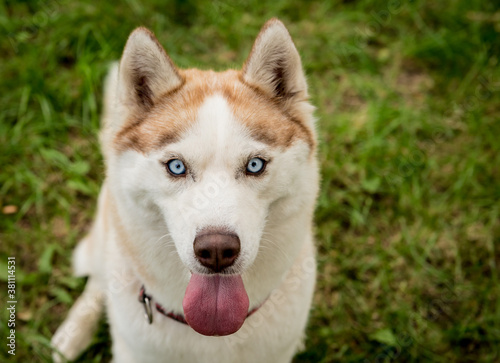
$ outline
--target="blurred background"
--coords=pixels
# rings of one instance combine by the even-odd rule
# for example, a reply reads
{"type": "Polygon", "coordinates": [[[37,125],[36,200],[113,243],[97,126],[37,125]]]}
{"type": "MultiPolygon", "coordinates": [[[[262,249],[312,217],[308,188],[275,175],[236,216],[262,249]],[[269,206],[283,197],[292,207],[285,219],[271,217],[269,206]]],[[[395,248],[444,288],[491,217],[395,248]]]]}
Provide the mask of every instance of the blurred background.
{"type": "MultiPolygon", "coordinates": [[[[7,354],[6,339],[1,339],[0,360],[11,362],[50,362],[49,339],[86,283],[71,276],[70,259],[72,249],[89,228],[104,170],[97,140],[102,97],[102,81],[110,62],[119,58],[129,33],[140,24],[152,29],[177,66],[221,69],[241,67],[263,22],[274,15],[285,22],[301,54],[308,78],[312,102],[317,108],[322,183],[317,210],[318,282],[304,350],[294,362],[500,362],[500,218],[500,4],[496,1],[466,0],[423,1],[413,0],[276,1],[265,3],[258,1],[94,1],[41,0],[35,1],[0,1],[0,294],[3,307],[7,297],[7,256],[17,257],[17,344],[15,357],[7,354]]],[[[108,330],[103,320],[99,333],[80,362],[110,361],[108,330]]],[[[7,310],[1,309],[0,337],[7,337],[7,310]]]]}

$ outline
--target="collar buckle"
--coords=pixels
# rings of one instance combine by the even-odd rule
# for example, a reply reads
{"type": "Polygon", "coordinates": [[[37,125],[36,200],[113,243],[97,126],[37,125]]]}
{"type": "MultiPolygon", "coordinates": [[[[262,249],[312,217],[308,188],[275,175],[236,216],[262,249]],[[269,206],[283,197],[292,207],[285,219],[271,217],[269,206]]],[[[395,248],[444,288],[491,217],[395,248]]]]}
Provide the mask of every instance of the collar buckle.
{"type": "Polygon", "coordinates": [[[149,324],[152,324],[153,320],[153,316],[151,304],[151,296],[147,295],[145,292],[144,286],[142,286],[141,289],[139,296],[139,302],[143,303],[144,309],[145,311],[144,316],[146,320],[149,324]]]}

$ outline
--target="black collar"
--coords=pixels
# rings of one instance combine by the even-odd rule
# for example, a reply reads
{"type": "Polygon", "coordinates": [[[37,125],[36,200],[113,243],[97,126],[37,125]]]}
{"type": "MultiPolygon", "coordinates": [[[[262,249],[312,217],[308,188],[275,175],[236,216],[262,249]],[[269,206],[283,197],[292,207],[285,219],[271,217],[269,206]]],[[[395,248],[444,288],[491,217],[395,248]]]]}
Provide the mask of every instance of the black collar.
{"type": "MultiPolygon", "coordinates": [[[[139,297],[139,301],[144,305],[145,313],[145,317],[149,324],[152,324],[153,320],[153,315],[151,307],[152,296],[145,293],[145,289],[143,284],[140,290],[139,297]]],[[[188,325],[188,324],[183,315],[177,314],[171,311],[169,312],[165,310],[162,306],[157,303],[155,303],[156,310],[162,314],[166,316],[183,324],[188,325]]]]}
{"type": "MultiPolygon", "coordinates": [[[[146,294],[144,285],[142,285],[139,295],[139,302],[144,305],[145,313],[145,317],[149,324],[153,324],[153,312],[151,308],[152,296],[147,294],[146,294]]],[[[172,311],[167,311],[164,307],[157,303],[155,303],[156,310],[162,314],[182,324],[189,325],[182,314],[177,314],[172,311]]],[[[256,312],[262,305],[267,299],[261,304],[253,309],[247,314],[247,318],[256,312]]]]}

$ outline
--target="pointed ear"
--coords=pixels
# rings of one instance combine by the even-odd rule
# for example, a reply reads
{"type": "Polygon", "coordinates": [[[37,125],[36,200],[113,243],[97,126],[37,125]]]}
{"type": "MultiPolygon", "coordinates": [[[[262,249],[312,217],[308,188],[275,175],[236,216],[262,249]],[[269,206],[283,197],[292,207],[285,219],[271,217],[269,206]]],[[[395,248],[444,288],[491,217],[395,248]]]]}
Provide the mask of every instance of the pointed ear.
{"type": "Polygon", "coordinates": [[[266,23],[261,30],[254,44],[251,52],[243,68],[243,77],[244,81],[251,85],[256,86],[272,97],[280,99],[288,99],[294,96],[300,96],[301,100],[307,98],[307,85],[301,62],[300,57],[291,37],[283,23],[277,19],[273,18],[266,23]]]}
{"type": "Polygon", "coordinates": [[[172,91],[180,87],[183,83],[181,76],[161,45],[152,32],[145,28],[141,27],[133,31],[129,37],[120,62],[119,77],[121,96],[122,101],[128,106],[137,107],[144,111],[149,110],[161,95],[172,91]]]}

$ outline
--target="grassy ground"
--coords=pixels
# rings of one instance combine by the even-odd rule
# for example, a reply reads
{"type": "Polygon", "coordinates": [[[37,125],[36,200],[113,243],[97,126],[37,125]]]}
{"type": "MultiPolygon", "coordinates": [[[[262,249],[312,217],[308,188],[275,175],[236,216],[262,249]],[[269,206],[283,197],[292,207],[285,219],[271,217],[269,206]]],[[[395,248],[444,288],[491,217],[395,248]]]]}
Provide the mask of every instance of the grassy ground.
{"type": "MultiPolygon", "coordinates": [[[[500,362],[500,290],[498,266],[500,262],[500,64],[500,8],[491,1],[470,0],[422,1],[275,1],[262,6],[260,1],[126,1],[122,2],[49,0],[45,1],[0,1],[0,277],[0,306],[5,307],[7,256],[17,257],[17,348],[15,358],[6,353],[6,310],[0,312],[0,361],[50,362],[49,339],[85,283],[70,276],[70,256],[73,246],[89,227],[104,169],[96,138],[101,107],[102,80],[109,62],[118,58],[130,31],[139,24],[152,28],[178,66],[222,69],[241,65],[261,25],[266,19],[277,15],[289,26],[308,74],[313,103],[318,107],[322,188],[316,215],[319,258],[319,278],[309,327],[306,351],[296,356],[296,362],[500,362]]],[[[91,349],[80,361],[109,361],[109,340],[104,324],[91,349]]]]}

